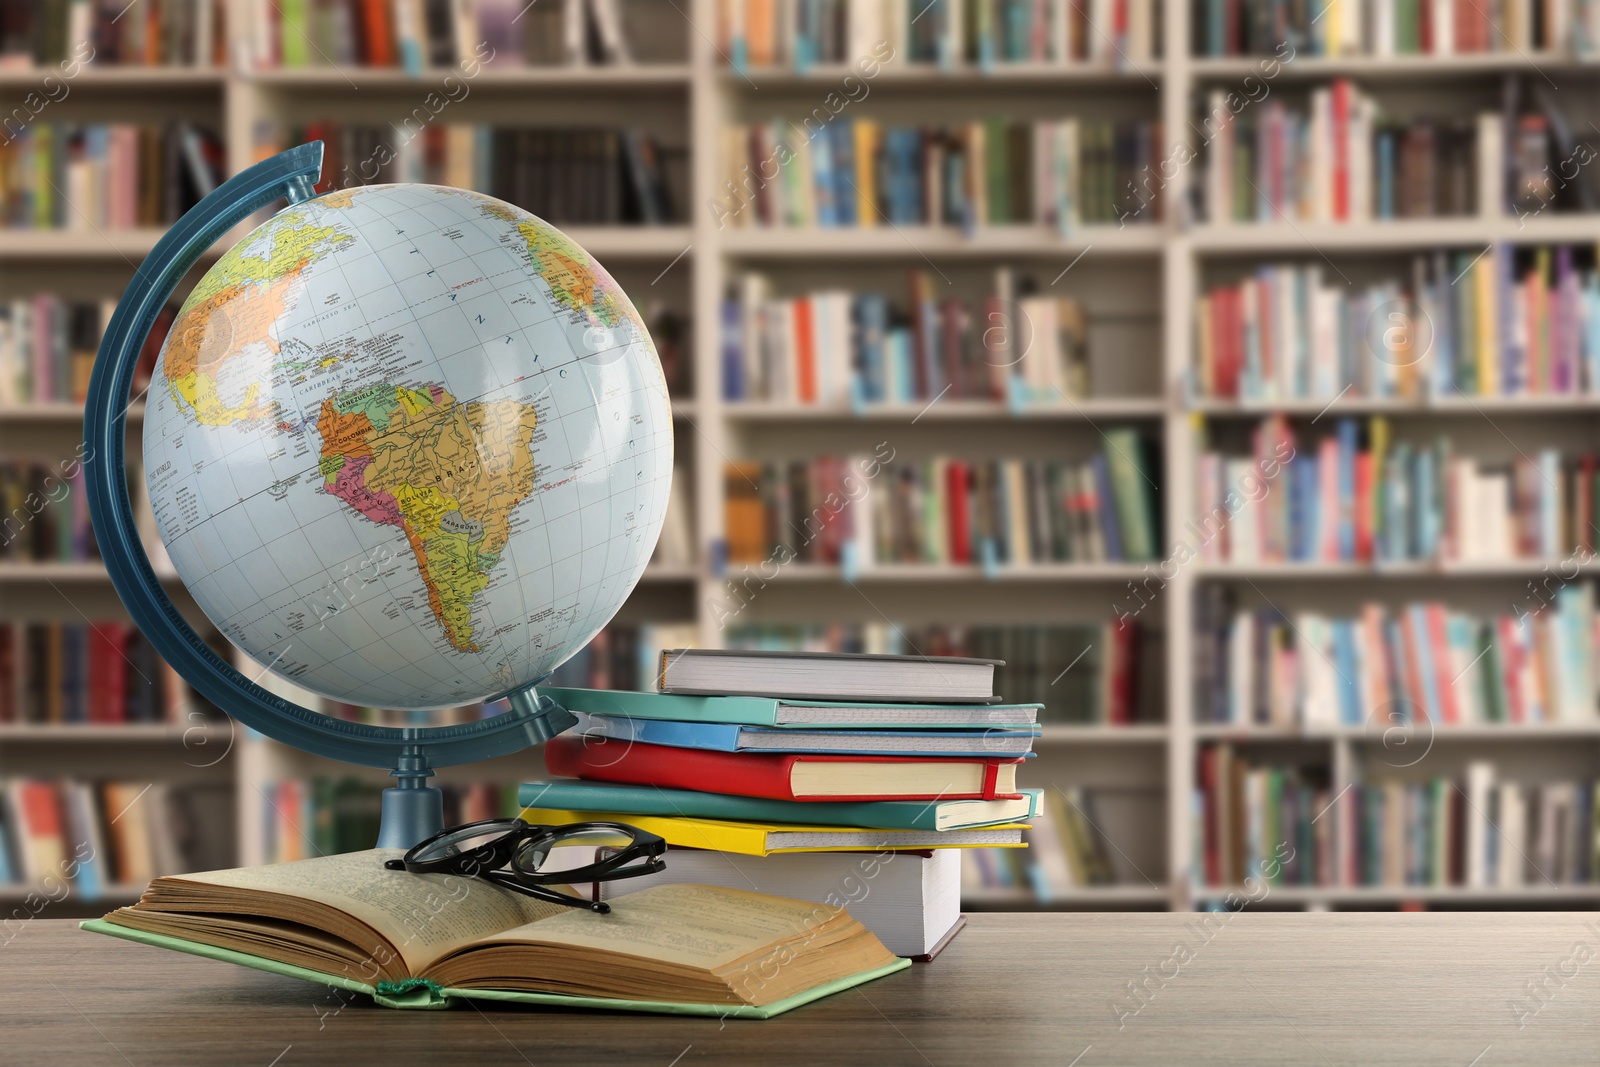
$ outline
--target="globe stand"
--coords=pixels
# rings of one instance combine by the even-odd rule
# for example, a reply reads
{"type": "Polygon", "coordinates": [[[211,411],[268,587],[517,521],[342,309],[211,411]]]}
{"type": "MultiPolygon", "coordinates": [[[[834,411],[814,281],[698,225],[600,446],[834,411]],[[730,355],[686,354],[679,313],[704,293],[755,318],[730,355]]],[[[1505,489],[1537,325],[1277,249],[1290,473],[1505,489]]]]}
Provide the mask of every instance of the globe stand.
{"type": "Polygon", "coordinates": [[[199,694],[245,725],[290,746],[338,761],[389,769],[397,784],[384,791],[379,845],[406,849],[442,829],[442,793],[428,783],[436,767],[492,759],[536,745],[577,724],[572,714],[528,685],[502,695],[511,705],[506,713],[468,723],[435,727],[385,727],[336,719],[289,702],[251,681],[197,635],[164,591],[140,540],[126,479],[125,438],[133,375],[144,340],[181,281],[208,248],[256,211],[283,197],[296,204],[314,196],[314,184],[322,169],[322,143],[311,142],[260,162],[220,185],[172,226],[141,263],[108,324],[91,376],[85,409],[83,473],[93,526],[108,575],[136,625],[154,648],[199,694]]]}
{"type": "MultiPolygon", "coordinates": [[[[389,772],[398,784],[383,791],[380,829],[377,844],[378,848],[408,848],[443,830],[443,799],[441,791],[427,782],[434,774],[426,753],[416,746],[408,746],[399,751],[394,769],[389,772]]],[[[510,694],[511,715],[519,719],[530,744],[541,743],[576,725],[577,717],[547,697],[539,697],[530,689],[510,694]]]]}

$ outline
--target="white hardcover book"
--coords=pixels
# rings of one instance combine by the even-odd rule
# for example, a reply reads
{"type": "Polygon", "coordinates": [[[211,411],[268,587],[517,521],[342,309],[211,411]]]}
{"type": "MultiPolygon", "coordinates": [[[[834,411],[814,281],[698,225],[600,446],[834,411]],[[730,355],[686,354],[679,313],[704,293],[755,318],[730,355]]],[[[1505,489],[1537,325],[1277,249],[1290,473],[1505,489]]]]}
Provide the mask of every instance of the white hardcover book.
{"type": "Polygon", "coordinates": [[[1050,0],[1051,22],[1051,60],[1058,65],[1066,65],[1074,61],[1076,52],[1073,38],[1072,0],[1050,0]]]}
{"type": "Polygon", "coordinates": [[[1395,52],[1395,0],[1372,0],[1373,38],[1372,54],[1382,58],[1392,57],[1395,52]]]}
{"type": "Polygon", "coordinates": [[[1229,632],[1230,680],[1229,703],[1229,722],[1234,725],[1248,725],[1252,719],[1252,695],[1254,691],[1254,671],[1255,615],[1248,611],[1238,611],[1229,632]]]}
{"type": "Polygon", "coordinates": [[[1543,44],[1544,50],[1559,53],[1570,53],[1572,49],[1571,14],[1571,0],[1546,0],[1544,9],[1545,37],[1543,44]]]}
{"type": "Polygon", "coordinates": [[[1372,218],[1374,207],[1371,140],[1375,118],[1375,102],[1363,94],[1353,92],[1347,155],[1349,163],[1351,220],[1368,220],[1372,218]]]}
{"type": "Polygon", "coordinates": [[[1491,830],[1495,837],[1494,884],[1501,888],[1514,888],[1524,885],[1526,829],[1526,800],[1521,786],[1511,782],[1501,782],[1496,789],[1498,804],[1491,830]]]}
{"type": "Polygon", "coordinates": [[[1311,222],[1326,223],[1332,219],[1332,138],[1331,91],[1326,88],[1313,89],[1310,98],[1309,155],[1311,222]]]}
{"type": "Polygon", "coordinates": [[[842,904],[892,952],[902,956],[923,956],[936,949],[960,922],[962,856],[971,849],[938,848],[929,857],[913,852],[847,852],[793,853],[759,857],[709,851],[673,850],[671,862],[659,873],[599,883],[603,899],[611,900],[660,884],[701,884],[748,890],[838,906],[842,904]]]}
{"type": "Polygon", "coordinates": [[[1337,725],[1337,682],[1331,659],[1328,620],[1321,615],[1307,612],[1298,614],[1296,623],[1297,660],[1300,670],[1299,725],[1307,727],[1337,725]]]}
{"type": "Polygon", "coordinates": [[[1505,143],[1502,116],[1494,112],[1482,112],[1477,116],[1476,131],[1476,162],[1477,214],[1483,218],[1500,218],[1505,212],[1505,143]]]}
{"type": "Polygon", "coordinates": [[[883,17],[885,0],[848,0],[847,50],[846,63],[850,66],[857,61],[872,55],[873,47],[883,39],[884,25],[883,17]]]}
{"type": "Polygon", "coordinates": [[[1207,218],[1213,225],[1231,221],[1233,142],[1232,114],[1226,105],[1226,92],[1218,89],[1210,92],[1207,103],[1208,109],[1203,125],[1202,135],[1208,139],[1206,207],[1207,218]]]}
{"type": "Polygon", "coordinates": [[[1364,16],[1365,0],[1342,0],[1336,13],[1341,21],[1340,34],[1340,52],[1345,55],[1360,54],[1366,50],[1365,37],[1367,20],[1364,16]]]}
{"type": "Polygon", "coordinates": [[[1086,32],[1088,57],[1092,63],[1109,65],[1114,62],[1116,57],[1112,45],[1113,41],[1112,30],[1114,25],[1113,14],[1114,0],[1088,0],[1089,8],[1089,18],[1086,32]]]}
{"type": "Polygon", "coordinates": [[[627,64],[632,62],[631,52],[626,35],[623,30],[619,0],[587,0],[595,25],[604,61],[610,64],[627,64]]]}
{"type": "Polygon", "coordinates": [[[585,63],[585,18],[582,0],[563,0],[563,55],[565,62],[571,65],[581,65],[585,63]]]}
{"type": "Polygon", "coordinates": [[[1127,32],[1127,60],[1133,64],[1144,64],[1151,60],[1153,53],[1153,26],[1154,20],[1153,5],[1156,0],[1123,0],[1126,4],[1127,32]]]}
{"type": "Polygon", "coordinates": [[[1296,272],[1294,267],[1279,267],[1274,270],[1272,322],[1274,336],[1273,345],[1278,396],[1285,399],[1299,396],[1297,385],[1298,370],[1295,338],[1300,326],[1300,318],[1295,300],[1296,272]]]}
{"type": "Polygon", "coordinates": [[[1462,815],[1462,837],[1466,842],[1465,874],[1468,889],[1484,889],[1491,885],[1490,871],[1488,863],[1491,827],[1488,817],[1491,803],[1490,794],[1494,787],[1494,765],[1487,760],[1468,760],[1467,765],[1467,808],[1462,815]]]}
{"type": "Polygon", "coordinates": [[[852,363],[852,332],[851,311],[853,296],[849,291],[835,291],[830,302],[831,329],[835,350],[831,373],[831,402],[841,407],[850,405],[854,370],[852,363]]]}
{"type": "Polygon", "coordinates": [[[1455,53],[1455,32],[1454,17],[1456,0],[1432,0],[1432,50],[1434,55],[1447,56],[1455,53]]]}
{"type": "Polygon", "coordinates": [[[1315,396],[1332,400],[1339,394],[1339,321],[1341,309],[1341,298],[1338,290],[1323,284],[1320,265],[1310,265],[1307,270],[1311,320],[1309,345],[1312,363],[1312,388],[1315,396]]]}

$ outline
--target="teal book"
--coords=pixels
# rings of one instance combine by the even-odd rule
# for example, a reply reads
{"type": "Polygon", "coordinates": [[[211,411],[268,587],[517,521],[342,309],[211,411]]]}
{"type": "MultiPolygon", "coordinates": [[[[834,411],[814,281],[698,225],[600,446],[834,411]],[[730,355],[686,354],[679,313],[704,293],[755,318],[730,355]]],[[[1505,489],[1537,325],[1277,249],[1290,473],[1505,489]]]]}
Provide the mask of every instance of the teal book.
{"type": "Polygon", "coordinates": [[[521,807],[740,821],[934,832],[1005,824],[1033,818],[1041,807],[1043,790],[1023,789],[1021,799],[977,800],[840,802],[834,801],[792,801],[574,779],[524,782],[517,794],[521,807]]]}
{"type": "Polygon", "coordinates": [[[844,729],[965,729],[999,727],[1020,728],[1036,722],[1041,704],[901,704],[791,700],[771,697],[705,696],[598,690],[541,686],[538,691],[571,711],[656,720],[774,727],[797,726],[844,729]]]}
{"type": "Polygon", "coordinates": [[[135,904],[81,925],[86,930],[371,995],[381,1007],[439,1009],[461,1000],[504,1001],[549,1006],[693,1015],[765,1018],[909,966],[843,908],[738,889],[704,885],[658,885],[610,902],[607,914],[541,901],[474,877],[387,870],[383,862],[401,856],[400,850],[371,850],[257,867],[157,878],[135,904]]]}

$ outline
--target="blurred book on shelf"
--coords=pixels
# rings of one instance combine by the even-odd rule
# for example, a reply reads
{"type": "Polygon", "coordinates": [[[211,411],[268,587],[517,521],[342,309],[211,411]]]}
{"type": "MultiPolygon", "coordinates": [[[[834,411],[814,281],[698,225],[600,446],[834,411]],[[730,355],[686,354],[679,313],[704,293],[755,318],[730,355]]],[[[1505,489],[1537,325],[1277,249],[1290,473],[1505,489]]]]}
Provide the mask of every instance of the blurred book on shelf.
{"type": "Polygon", "coordinates": [[[511,0],[370,0],[361,3],[314,0],[248,0],[253,20],[252,32],[239,38],[244,61],[257,69],[353,66],[384,68],[400,67],[417,76],[427,69],[457,67],[466,78],[474,78],[482,67],[501,68],[619,64],[631,63],[632,51],[620,0],[551,0],[539,5],[511,0]]]}
{"type": "Polygon", "coordinates": [[[994,691],[1010,703],[1045,705],[1038,721],[1047,724],[1127,724],[1163,721],[1161,693],[1148,666],[1162,662],[1160,633],[1133,620],[1112,620],[1101,624],[1055,625],[957,625],[868,623],[823,625],[763,624],[730,627],[726,634],[726,647],[966,657],[996,660],[994,691]]]}
{"type": "Polygon", "coordinates": [[[176,726],[194,726],[194,712],[216,714],[161,658],[131,623],[109,621],[86,623],[28,621],[0,621],[0,724],[87,724],[164,723],[176,726]]]}
{"type": "Polygon", "coordinates": [[[1087,563],[1153,560],[1160,545],[1157,499],[1150,477],[1156,470],[1143,441],[1132,431],[1110,430],[1105,451],[1078,463],[1015,459],[966,461],[942,458],[878,464],[876,460],[820,457],[809,461],[729,464],[726,470],[725,529],[730,563],[757,563],[783,555],[802,562],[841,563],[860,568],[916,563],[1022,567],[1055,563],[1087,563]]]}
{"type": "Polygon", "coordinates": [[[1197,721],[1240,726],[1401,728],[1487,724],[1598,724],[1594,663],[1600,642],[1592,584],[1582,582],[1561,586],[1548,601],[1530,595],[1512,607],[1518,613],[1485,616],[1457,610],[1438,602],[1414,602],[1391,610],[1370,603],[1356,616],[1235,606],[1225,590],[1203,585],[1197,597],[1194,644],[1194,696],[1197,721]]]}
{"type": "MultiPolygon", "coordinates": [[[[265,860],[267,864],[369,849],[378,836],[384,783],[363,781],[353,777],[333,778],[321,776],[309,779],[286,778],[264,783],[261,787],[265,802],[261,808],[265,860]]],[[[488,819],[515,817],[519,811],[516,784],[438,782],[443,798],[445,826],[488,819]]]]}
{"type": "Polygon", "coordinates": [[[1326,283],[1322,266],[1265,266],[1235,285],[1214,286],[1196,302],[1196,388],[1202,396],[1257,401],[1372,397],[1533,396],[1600,393],[1600,279],[1592,247],[1521,247],[1495,243],[1487,250],[1434,253],[1413,257],[1411,275],[1353,292],[1326,283]]]}
{"type": "Polygon", "coordinates": [[[266,158],[291,144],[321,139],[325,153],[319,193],[376,183],[405,182],[444,185],[482,192],[517,205],[555,224],[664,224],[681,220],[687,180],[687,152],[680,148],[665,148],[636,128],[556,127],[431,123],[417,127],[407,120],[390,127],[319,120],[291,130],[271,121],[259,122],[254,131],[257,158],[266,158]]]}
{"type": "Polygon", "coordinates": [[[178,121],[164,126],[124,123],[97,125],[35,120],[0,142],[0,227],[11,229],[97,231],[170,225],[222,182],[224,166],[223,143],[213,132],[178,121]]]}
{"type": "Polygon", "coordinates": [[[1207,56],[1275,55],[1290,62],[1297,54],[1324,57],[1363,55],[1378,57],[1471,55],[1501,53],[1563,53],[1592,54],[1600,27],[1600,12],[1591,0],[1561,0],[1505,5],[1480,5],[1469,0],[1423,0],[1419,2],[1366,4],[1351,0],[1333,0],[1323,7],[1266,0],[1193,0],[1191,11],[1194,55],[1207,56]]]}
{"type": "Polygon", "coordinates": [[[1330,223],[1362,220],[1477,215],[1479,164],[1476,121],[1415,116],[1402,124],[1382,110],[1376,100],[1342,78],[1311,91],[1305,107],[1265,99],[1253,109],[1231,109],[1227,90],[1213,89],[1207,97],[1203,124],[1208,160],[1200,185],[1208,219],[1214,223],[1280,223],[1283,219],[1330,223]]]}
{"type": "Polygon", "coordinates": [[[55,463],[25,460],[0,460],[0,562],[70,562],[99,560],[99,553],[90,521],[81,463],[74,457],[55,463]]]}
{"type": "Polygon", "coordinates": [[[1114,885],[1117,881],[1105,837],[1097,825],[1092,792],[1076,785],[1046,790],[1041,810],[1024,836],[1029,846],[1026,850],[976,849],[963,851],[961,858],[963,893],[981,899],[986,894],[1023,891],[1042,904],[1069,896],[1074,889],[1114,885]]]}
{"type": "Polygon", "coordinates": [[[713,210],[719,226],[844,228],[889,225],[953,225],[965,227],[1012,224],[1044,224],[1066,233],[1082,223],[1155,223],[1161,218],[1160,197],[1149,188],[1148,174],[1163,154],[1159,120],[1049,120],[1026,122],[997,117],[950,127],[886,125],[875,119],[831,115],[819,126],[811,117],[727,126],[723,134],[723,175],[713,210]]]}
{"type": "MultiPolygon", "coordinates": [[[[694,563],[694,543],[692,534],[690,497],[692,482],[691,472],[687,467],[679,466],[674,469],[673,482],[675,491],[670,494],[661,532],[650,560],[651,565],[673,568],[688,567],[694,563]]],[[[612,688],[634,688],[629,686],[612,688]]]]}
{"type": "MultiPolygon", "coordinates": [[[[0,304],[0,408],[39,402],[84,401],[93,364],[105,328],[117,303],[112,297],[95,302],[68,299],[53,293],[41,292],[29,297],[18,297],[0,304]]],[[[131,395],[140,396],[149,385],[157,355],[176,314],[176,305],[167,305],[158,314],[146,341],[135,371],[131,395]]]]}
{"type": "Polygon", "coordinates": [[[149,0],[131,12],[126,4],[105,0],[39,0],[0,4],[0,68],[59,66],[62,77],[75,77],[85,63],[100,66],[224,66],[227,35],[226,14],[229,0],[149,0]]]}
{"type": "Polygon", "coordinates": [[[1157,56],[1162,4],[1154,0],[816,0],[723,0],[718,7],[718,52],[736,67],[791,66],[802,71],[818,64],[871,64],[860,69],[871,78],[878,63],[978,66],[982,69],[1012,63],[1130,67],[1157,56]]]}
{"type": "Polygon", "coordinates": [[[1431,442],[1397,439],[1386,417],[1342,418],[1309,442],[1282,415],[1273,415],[1253,431],[1249,456],[1207,450],[1199,454],[1195,479],[1197,514],[1186,527],[1195,534],[1200,558],[1241,564],[1433,561],[1449,563],[1491,563],[1523,560],[1556,563],[1570,556],[1592,557],[1595,541],[1597,456],[1564,456],[1553,447],[1522,452],[1504,461],[1483,461],[1459,454],[1448,437],[1440,434],[1431,442]]]}
{"type": "Polygon", "coordinates": [[[1210,886],[1238,885],[1262,877],[1271,885],[1336,887],[1541,888],[1600,882],[1600,782],[1542,781],[1535,785],[1496,780],[1492,762],[1468,761],[1461,781],[1438,775],[1422,778],[1380,775],[1331,796],[1326,767],[1261,766],[1227,743],[1203,746],[1199,757],[1195,868],[1210,886]]]}
{"type": "Polygon", "coordinates": [[[19,778],[0,781],[0,887],[34,888],[60,900],[68,893],[92,901],[112,887],[142,886],[155,876],[215,868],[232,862],[233,792],[231,784],[144,782],[95,782],[67,779],[19,778]]]}
{"type": "Polygon", "coordinates": [[[938,286],[926,271],[911,272],[906,302],[897,306],[882,294],[830,289],[791,298],[773,296],[771,279],[755,272],[743,274],[723,305],[721,350],[724,400],[762,400],[835,407],[969,399],[1002,401],[1016,405],[1056,405],[1088,395],[1087,321],[1082,305],[1070,298],[1035,295],[1031,277],[1020,287],[1011,268],[996,269],[993,295],[977,303],[938,295],[938,286]]]}

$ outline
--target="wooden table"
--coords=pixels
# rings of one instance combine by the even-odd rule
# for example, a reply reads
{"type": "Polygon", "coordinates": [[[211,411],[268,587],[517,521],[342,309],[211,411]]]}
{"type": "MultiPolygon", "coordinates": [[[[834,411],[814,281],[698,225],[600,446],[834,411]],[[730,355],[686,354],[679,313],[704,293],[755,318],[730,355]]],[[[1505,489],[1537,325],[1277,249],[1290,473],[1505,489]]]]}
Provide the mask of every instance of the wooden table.
{"type": "Polygon", "coordinates": [[[1600,1064],[1600,916],[1593,913],[1272,914],[1245,912],[1233,915],[1114,914],[976,915],[940,959],[769,1021],[726,1021],[486,1007],[435,1013],[379,1010],[358,997],[345,1004],[323,987],[81,932],[71,922],[41,918],[22,925],[0,949],[0,1064],[295,1067],[312,1063],[389,1064],[686,1067],[710,1063],[778,1067],[785,1064],[1102,1067],[1111,1064],[1417,1065],[1600,1064]],[[1142,1008],[1128,983],[1145,985],[1142,1008]]]}

